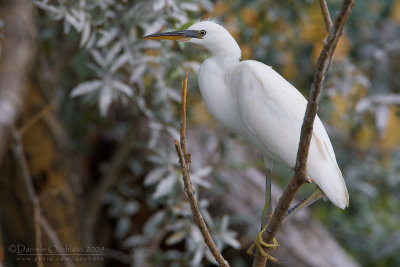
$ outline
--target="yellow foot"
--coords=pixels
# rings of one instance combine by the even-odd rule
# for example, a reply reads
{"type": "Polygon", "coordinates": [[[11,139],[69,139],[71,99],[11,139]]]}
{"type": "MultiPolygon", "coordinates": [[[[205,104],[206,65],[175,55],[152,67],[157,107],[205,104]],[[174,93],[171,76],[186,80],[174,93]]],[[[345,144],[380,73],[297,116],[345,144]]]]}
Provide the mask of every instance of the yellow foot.
{"type": "Polygon", "coordinates": [[[270,248],[273,250],[275,250],[278,245],[278,243],[276,239],[274,237],[273,242],[273,244],[269,244],[263,241],[262,235],[266,230],[268,226],[269,225],[265,225],[262,230],[258,233],[257,237],[253,243],[247,251],[248,254],[253,255],[254,255],[253,251],[254,247],[257,247],[261,255],[267,259],[268,260],[273,262],[277,262],[279,261],[275,258],[271,256],[265,251],[263,247],[268,248],[266,249],[270,248]]]}

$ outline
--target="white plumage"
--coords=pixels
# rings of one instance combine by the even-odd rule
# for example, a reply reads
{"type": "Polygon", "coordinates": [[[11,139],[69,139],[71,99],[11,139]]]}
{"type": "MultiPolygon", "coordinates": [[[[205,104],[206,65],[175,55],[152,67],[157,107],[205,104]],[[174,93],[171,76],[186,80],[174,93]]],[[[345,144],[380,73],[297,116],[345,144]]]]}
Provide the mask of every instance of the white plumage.
{"type": "MultiPolygon", "coordinates": [[[[206,30],[206,35],[201,39],[193,39],[189,41],[200,45],[210,51],[212,56],[202,64],[198,76],[198,80],[203,99],[209,112],[225,126],[241,135],[261,151],[264,156],[274,161],[284,163],[293,169],[295,163],[301,128],[306,107],[307,101],[299,91],[269,66],[253,60],[240,61],[240,49],[235,41],[223,27],[211,21],[204,21],[192,25],[188,30],[206,30]]],[[[346,186],[340,170],[337,164],[334,152],[329,137],[318,115],[315,120],[307,165],[308,175],[321,189],[332,203],[343,209],[348,205],[349,201],[346,186]]]]}
{"type": "MultiPolygon", "coordinates": [[[[192,25],[185,31],[151,35],[146,38],[152,38],[169,37],[164,39],[175,39],[179,38],[202,46],[211,53],[211,57],[203,62],[198,74],[198,82],[205,105],[211,114],[226,127],[239,134],[245,138],[263,153],[264,157],[294,167],[300,137],[300,133],[307,102],[301,93],[280,75],[270,67],[262,63],[252,60],[240,61],[241,51],[237,43],[225,28],[211,21],[204,21],[192,25]]],[[[337,164],[331,142],[321,121],[317,115],[315,120],[307,165],[308,176],[317,184],[331,202],[343,209],[348,205],[349,201],[347,189],[340,170],[337,164]]]]}

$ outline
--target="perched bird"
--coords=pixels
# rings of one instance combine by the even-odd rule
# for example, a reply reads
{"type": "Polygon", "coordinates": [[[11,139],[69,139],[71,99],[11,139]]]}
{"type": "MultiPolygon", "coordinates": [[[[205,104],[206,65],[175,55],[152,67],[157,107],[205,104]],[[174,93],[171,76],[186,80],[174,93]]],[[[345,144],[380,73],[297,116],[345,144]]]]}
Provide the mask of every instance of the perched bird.
{"type": "MultiPolygon", "coordinates": [[[[198,73],[198,82],[204,102],[209,112],[221,123],[226,127],[244,137],[262,153],[266,162],[267,169],[272,167],[269,161],[283,163],[292,168],[295,164],[301,129],[307,101],[300,92],[279,74],[270,67],[258,61],[248,60],[241,61],[241,50],[237,43],[228,31],[222,26],[212,21],[203,21],[194,24],[186,30],[160,33],[145,36],[146,39],[165,39],[185,41],[202,46],[210,52],[211,57],[203,62],[198,73]]],[[[307,173],[309,177],[322,191],[328,199],[338,207],[343,209],[348,206],[349,198],[346,186],[336,160],[333,148],[327,133],[318,115],[314,123],[313,133],[307,163],[307,173]]]]}

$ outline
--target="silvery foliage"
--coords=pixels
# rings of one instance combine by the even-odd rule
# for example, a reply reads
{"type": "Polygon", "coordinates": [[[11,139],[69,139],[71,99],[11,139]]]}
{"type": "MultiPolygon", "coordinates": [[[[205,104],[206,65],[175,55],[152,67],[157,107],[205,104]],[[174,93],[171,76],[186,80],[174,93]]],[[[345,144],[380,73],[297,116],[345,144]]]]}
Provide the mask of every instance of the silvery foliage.
{"type": "MultiPolygon", "coordinates": [[[[155,191],[150,196],[126,185],[117,186],[116,192],[110,192],[105,201],[109,207],[109,214],[117,220],[115,238],[122,240],[125,248],[131,250],[132,266],[143,266],[143,261],[149,260],[149,255],[155,253],[163,253],[163,261],[182,263],[182,259],[187,259],[191,266],[201,266],[203,257],[215,262],[204,243],[197,227],[193,222],[190,208],[184,195],[177,157],[170,142],[172,138],[177,139],[180,135],[173,126],[179,120],[173,115],[172,105],[180,101],[179,88],[171,88],[166,81],[172,74],[181,80],[188,69],[198,69],[198,63],[186,62],[182,54],[171,49],[173,42],[160,42],[142,39],[143,35],[162,31],[166,25],[177,29],[189,21],[188,14],[198,13],[200,8],[211,11],[212,3],[208,0],[195,1],[185,0],[178,1],[166,0],[141,1],[113,0],[92,1],[34,0],[35,5],[49,13],[56,20],[63,21],[65,34],[73,30],[80,34],[80,47],[87,50],[91,57],[87,67],[94,71],[95,78],[76,85],[71,93],[71,97],[96,98],[102,116],[106,116],[112,104],[118,101],[132,104],[148,126],[149,136],[146,145],[147,157],[142,162],[134,158],[128,163],[134,175],[145,175],[144,186],[155,191]],[[140,208],[140,203],[133,199],[143,199],[155,212],[146,222],[140,235],[129,236],[128,232],[132,229],[132,219],[140,208]],[[166,244],[171,246],[181,242],[187,246],[185,254],[176,250],[161,251],[157,243],[162,241],[167,233],[166,244]],[[148,174],[143,173],[143,162],[155,166],[148,174]],[[145,86],[144,77],[155,80],[151,89],[145,86]],[[146,101],[150,93],[153,101],[146,101]],[[157,211],[158,206],[164,207],[157,211]]],[[[207,210],[209,203],[204,199],[199,199],[200,207],[220,250],[229,245],[238,249],[239,245],[235,238],[235,233],[228,229],[228,217],[223,217],[221,222],[213,220],[207,210]]],[[[206,178],[213,170],[209,165],[192,172],[192,181],[195,189],[212,187],[206,178]]]]}
{"type": "MultiPolygon", "coordinates": [[[[171,43],[163,45],[159,42],[144,42],[141,36],[159,31],[168,24],[167,19],[176,21],[175,26],[178,27],[189,21],[186,12],[194,12],[199,10],[199,5],[191,1],[177,1],[168,0],[140,1],[131,5],[128,0],[120,1],[111,0],[95,1],[88,0],[72,1],[63,1],[35,0],[34,4],[52,14],[55,20],[62,20],[64,24],[64,30],[66,34],[73,29],[81,34],[80,46],[88,50],[92,58],[92,62],[88,67],[94,71],[98,78],[78,84],[71,92],[72,97],[89,95],[98,98],[98,103],[101,114],[105,117],[112,102],[119,99],[126,103],[134,94],[132,87],[137,87],[139,92],[134,100],[142,103],[141,94],[145,89],[141,79],[145,72],[150,72],[156,77],[156,88],[163,92],[163,96],[175,100],[179,98],[175,89],[168,88],[164,81],[167,68],[154,68],[152,64],[164,63],[168,65],[172,58],[183,58],[176,53],[170,53],[171,43]],[[145,51],[149,49],[161,50],[161,54],[156,56],[146,55],[145,51]],[[128,32],[126,28],[132,26],[128,32]]],[[[208,1],[204,0],[199,4],[206,8],[211,5],[208,1]]]]}
{"type": "Polygon", "coordinates": [[[400,94],[389,93],[385,94],[375,94],[365,98],[361,99],[358,103],[356,107],[356,111],[359,115],[366,111],[370,111],[374,113],[375,117],[375,123],[379,133],[380,137],[383,137],[389,120],[389,108],[391,104],[400,104],[400,94]]]}
{"type": "MultiPolygon", "coordinates": [[[[374,122],[377,134],[373,139],[382,140],[386,134],[397,134],[388,132],[390,110],[400,103],[398,71],[396,67],[396,60],[400,54],[399,25],[386,17],[376,17],[363,20],[363,31],[357,26],[353,33],[363,33],[353,37],[355,57],[333,65],[333,69],[328,77],[327,94],[340,94],[353,108],[341,118],[348,129],[344,131],[331,130],[330,134],[337,137],[337,144],[335,150],[341,161],[341,166],[350,194],[350,212],[344,214],[337,210],[327,212],[325,216],[329,217],[331,228],[362,265],[382,265],[395,266],[399,265],[400,260],[397,253],[400,248],[400,234],[395,234],[398,230],[400,217],[398,212],[399,208],[399,196],[400,180],[398,179],[400,171],[400,155],[398,147],[386,148],[375,142],[365,146],[359,146],[356,141],[358,128],[374,122]],[[364,242],[353,242],[357,239],[366,241],[364,242]],[[371,254],[370,251],[379,251],[371,254]]],[[[355,26],[347,23],[347,30],[355,26]]],[[[370,1],[360,7],[365,9],[370,1]]]]}
{"type": "Polygon", "coordinates": [[[400,27],[395,23],[386,22],[369,33],[375,38],[366,41],[360,49],[360,53],[362,58],[368,59],[368,64],[364,65],[369,67],[371,83],[368,87],[369,91],[367,96],[357,103],[356,112],[359,118],[366,112],[372,113],[375,118],[375,124],[378,131],[379,137],[383,137],[388,123],[389,115],[389,107],[400,104],[400,94],[396,93],[398,90],[399,80],[393,77],[397,77],[397,71],[395,67],[394,59],[400,55],[399,37],[400,27]]]}
{"type": "Polygon", "coordinates": [[[383,88],[373,88],[368,77],[359,70],[357,68],[353,63],[347,61],[334,68],[334,77],[330,79],[327,88],[330,95],[338,93],[348,98],[354,88],[362,88],[370,93],[365,97],[358,99],[355,108],[355,114],[347,114],[346,116],[350,117],[354,115],[356,120],[361,122],[362,124],[363,116],[367,111],[373,114],[375,118],[375,125],[378,131],[379,137],[383,137],[389,120],[389,111],[390,105],[396,104],[400,104],[400,94],[388,92],[383,88]]]}

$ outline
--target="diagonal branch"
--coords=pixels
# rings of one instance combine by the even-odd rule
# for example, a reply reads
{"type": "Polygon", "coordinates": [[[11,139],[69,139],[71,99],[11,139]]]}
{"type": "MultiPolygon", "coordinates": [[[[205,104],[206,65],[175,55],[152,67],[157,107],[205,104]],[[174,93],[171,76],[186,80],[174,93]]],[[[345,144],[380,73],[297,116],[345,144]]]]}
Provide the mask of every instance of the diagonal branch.
{"type": "MultiPolygon", "coordinates": [[[[281,225],[287,211],[298,190],[303,184],[307,182],[307,174],[306,166],[312,134],[314,121],[318,108],[319,97],[322,90],[323,83],[330,65],[331,60],[338,41],[343,31],[346,22],[354,5],[354,0],[344,0],[340,10],[336,16],[334,25],[327,38],[324,43],[322,50],[318,59],[317,69],[314,75],[309,99],[301,130],[301,134],[295,167],[294,168],[295,172],[289,183],[282,194],[267,229],[263,234],[263,238],[267,243],[271,243],[281,225]]],[[[253,262],[253,266],[265,266],[267,260],[257,253],[253,262]]]]}
{"type": "Polygon", "coordinates": [[[333,24],[330,15],[329,10],[327,5],[326,0],[319,0],[321,10],[324,20],[326,29],[328,33],[329,33],[333,26],[333,24]]]}
{"type": "MultiPolygon", "coordinates": [[[[42,239],[42,229],[52,243],[54,245],[58,248],[62,248],[64,246],[60,240],[57,234],[51,226],[41,211],[40,200],[35,190],[32,179],[29,169],[27,160],[26,160],[24,148],[21,140],[23,132],[16,130],[14,127],[12,131],[13,135],[15,144],[13,148],[13,155],[21,175],[22,180],[30,201],[33,207],[33,213],[35,236],[35,247],[38,248],[43,248],[42,239]]],[[[68,261],[64,261],[64,265],[67,267],[73,267],[75,266],[72,262],[68,261]]],[[[37,251],[37,258],[43,258],[42,251],[39,249],[37,251]]],[[[44,264],[42,260],[37,261],[37,267],[44,267],[44,264]]],[[[28,127],[22,127],[22,129],[27,129],[28,127]]],[[[65,256],[69,254],[62,254],[65,256]]],[[[41,118],[37,118],[36,121],[41,118]]]]}
{"type": "MultiPolygon", "coordinates": [[[[56,248],[62,248],[66,246],[66,245],[62,243],[58,236],[56,232],[51,226],[50,224],[44,216],[41,216],[40,221],[41,226],[49,239],[56,248]]],[[[66,260],[65,259],[64,264],[67,267],[75,267],[75,265],[73,262],[66,260]]]]}
{"type": "MultiPolygon", "coordinates": [[[[35,236],[35,244],[36,248],[40,248],[44,246],[42,246],[42,235],[41,220],[42,220],[41,216],[39,199],[35,191],[31,176],[30,175],[27,161],[26,160],[21,140],[21,135],[16,131],[18,130],[13,129],[14,141],[15,139],[15,145],[13,149],[13,155],[19,170],[21,174],[22,179],[33,208],[33,213],[35,236]]],[[[37,267],[44,267],[43,261],[38,261],[37,267]]],[[[42,257],[42,252],[38,249],[38,257],[42,257]]]]}
{"type": "Polygon", "coordinates": [[[195,192],[192,186],[190,175],[190,154],[187,153],[186,148],[186,106],[187,84],[187,74],[182,85],[181,118],[180,138],[180,142],[176,139],[174,143],[178,155],[182,173],[185,191],[187,195],[190,206],[196,222],[200,230],[207,245],[215,259],[219,265],[225,267],[229,267],[229,263],[224,259],[213,241],[206,224],[200,212],[197,201],[195,196],[195,192]]]}
{"type": "Polygon", "coordinates": [[[119,177],[118,175],[121,170],[125,164],[126,161],[129,156],[132,149],[131,145],[133,140],[136,138],[137,132],[136,127],[132,127],[127,133],[123,141],[119,146],[110,163],[108,170],[105,174],[93,189],[90,193],[86,200],[87,218],[85,227],[85,231],[88,232],[92,231],[102,206],[102,198],[107,192],[117,181],[119,177]]]}

